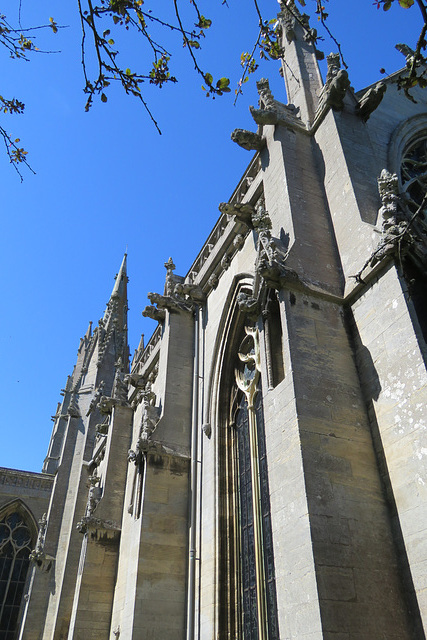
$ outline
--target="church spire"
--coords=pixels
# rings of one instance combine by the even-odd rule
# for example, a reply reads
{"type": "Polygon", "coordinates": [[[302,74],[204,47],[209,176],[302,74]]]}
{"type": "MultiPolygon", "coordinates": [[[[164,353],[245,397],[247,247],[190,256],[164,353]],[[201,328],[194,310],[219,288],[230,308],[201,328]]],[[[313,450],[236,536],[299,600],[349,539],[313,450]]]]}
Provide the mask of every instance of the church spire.
{"type": "Polygon", "coordinates": [[[115,278],[115,284],[112,291],[110,299],[117,297],[123,297],[127,300],[127,280],[128,282],[127,273],[127,253],[125,253],[123,258],[119,272],[115,278]]]}
{"type": "Polygon", "coordinates": [[[111,344],[113,337],[115,346],[114,350],[116,362],[121,361],[121,366],[127,370],[128,366],[129,354],[127,336],[127,313],[128,309],[127,294],[127,253],[125,253],[118,273],[115,278],[115,283],[103,317],[99,322],[100,336],[99,356],[101,361],[107,350],[107,345],[111,344]]]}

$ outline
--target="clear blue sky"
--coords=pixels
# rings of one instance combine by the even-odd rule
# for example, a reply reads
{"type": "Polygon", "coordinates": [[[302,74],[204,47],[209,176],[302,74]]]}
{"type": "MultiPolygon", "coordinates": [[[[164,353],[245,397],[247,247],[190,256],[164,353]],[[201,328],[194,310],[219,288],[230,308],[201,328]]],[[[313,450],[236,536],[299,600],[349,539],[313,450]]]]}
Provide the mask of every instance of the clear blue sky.
{"type": "MultiPolygon", "coordinates": [[[[5,288],[1,297],[1,433],[0,466],[39,471],[45,457],[59,394],[75,363],[78,344],[91,319],[96,323],[103,313],[126,246],[128,250],[129,296],[129,339],[132,354],[143,331],[148,338],[157,324],[141,317],[148,291],[162,291],[165,272],[163,263],[172,255],[179,274],[185,274],[218,216],[218,203],[228,199],[252,156],[230,141],[230,132],[237,127],[256,130],[247,106],[258,101],[253,80],[233,108],[233,94],[212,101],[205,98],[186,52],[178,44],[175,58],[179,84],[158,89],[147,85],[146,97],[164,134],[159,136],[138,102],[112,90],[107,104],[96,103],[89,114],[84,113],[83,79],[80,62],[80,32],[75,0],[34,2],[22,0],[22,26],[44,23],[51,17],[68,28],[55,35],[39,36],[39,47],[62,50],[59,54],[33,56],[30,63],[10,61],[3,49],[0,93],[6,97],[17,97],[26,103],[26,115],[0,118],[3,126],[21,140],[38,175],[27,173],[22,185],[4,154],[0,153],[2,225],[0,260],[5,288]]],[[[396,6],[386,13],[377,10],[371,0],[354,3],[329,0],[330,27],[343,46],[353,87],[358,90],[380,79],[380,66],[390,73],[404,65],[404,57],[393,49],[395,42],[406,42],[414,47],[420,24],[417,7],[405,11],[396,6]]],[[[257,32],[257,20],[250,0],[228,0],[228,9],[215,0],[204,13],[214,21],[202,50],[204,68],[214,74],[239,78],[239,53],[250,48],[257,32]]],[[[121,44],[123,66],[134,69],[150,66],[136,40],[121,44]]],[[[286,101],[284,87],[275,62],[261,66],[255,77],[268,76],[276,99],[286,101]]],[[[15,22],[17,0],[5,0],[1,10],[15,22]]],[[[266,15],[274,16],[279,8],[275,0],[260,0],[266,15]]],[[[336,48],[326,36],[322,47],[326,54],[336,48]]],[[[307,0],[307,9],[314,7],[314,0],[307,0]]]]}

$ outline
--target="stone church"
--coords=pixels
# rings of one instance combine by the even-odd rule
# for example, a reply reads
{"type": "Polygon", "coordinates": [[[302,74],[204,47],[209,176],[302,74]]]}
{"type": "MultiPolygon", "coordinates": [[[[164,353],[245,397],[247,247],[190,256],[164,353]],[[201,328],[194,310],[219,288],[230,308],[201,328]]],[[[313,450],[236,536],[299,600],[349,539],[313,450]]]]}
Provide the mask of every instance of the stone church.
{"type": "Polygon", "coordinates": [[[259,103],[252,111],[254,131],[235,130],[231,138],[250,153],[250,162],[229,201],[220,205],[220,217],[186,275],[177,275],[171,258],[166,263],[164,292],[147,294],[150,302],[143,313],[159,322],[149,341],[136,349],[130,365],[127,335],[127,279],[125,255],[103,318],[81,338],[76,364],[62,393],[42,474],[0,468],[0,640],[422,640],[427,628],[427,423],[426,419],[427,259],[427,123],[426,94],[415,88],[413,102],[396,89],[396,75],[355,95],[336,54],[328,56],[328,73],[323,83],[317,64],[318,53],[306,17],[283,6],[279,16],[286,62],[283,66],[288,105],[273,97],[267,80],[258,81],[259,103]]]}

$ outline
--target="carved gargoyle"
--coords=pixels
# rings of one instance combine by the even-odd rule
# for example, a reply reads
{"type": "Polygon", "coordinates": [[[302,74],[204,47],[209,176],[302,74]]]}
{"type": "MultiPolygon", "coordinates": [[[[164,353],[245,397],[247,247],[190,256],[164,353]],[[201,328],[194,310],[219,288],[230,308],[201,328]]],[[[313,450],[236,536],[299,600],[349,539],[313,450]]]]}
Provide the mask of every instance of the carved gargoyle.
{"type": "Polygon", "coordinates": [[[221,213],[226,214],[230,216],[234,216],[236,220],[240,221],[250,228],[253,229],[252,217],[255,213],[255,207],[248,203],[235,203],[233,204],[224,202],[219,204],[219,209],[221,213]]]}
{"type": "Polygon", "coordinates": [[[143,317],[147,317],[159,322],[163,322],[165,318],[165,310],[163,309],[158,309],[153,305],[147,305],[142,312],[143,317]]]}
{"type": "Polygon", "coordinates": [[[384,96],[387,87],[385,83],[379,81],[375,86],[370,88],[359,100],[355,108],[355,113],[360,116],[363,121],[366,123],[370,116],[380,104],[384,96]]]}
{"type": "Polygon", "coordinates": [[[199,285],[184,282],[176,284],[174,290],[174,296],[179,299],[186,300],[185,295],[193,302],[197,304],[201,304],[205,301],[206,297],[199,285]]]}
{"type": "Polygon", "coordinates": [[[232,141],[239,145],[241,147],[246,150],[253,151],[260,151],[265,144],[265,139],[257,133],[246,130],[240,129],[236,129],[232,132],[231,137],[232,141]]]}
{"type": "Polygon", "coordinates": [[[111,413],[113,408],[114,407],[116,403],[115,399],[106,396],[102,396],[99,401],[98,405],[97,405],[100,412],[102,414],[106,415],[111,413]]]}
{"type": "Polygon", "coordinates": [[[147,296],[152,303],[157,305],[157,309],[167,309],[170,311],[186,311],[190,312],[193,311],[194,306],[192,302],[183,298],[178,297],[174,296],[165,296],[152,292],[148,292],[147,296]]]}

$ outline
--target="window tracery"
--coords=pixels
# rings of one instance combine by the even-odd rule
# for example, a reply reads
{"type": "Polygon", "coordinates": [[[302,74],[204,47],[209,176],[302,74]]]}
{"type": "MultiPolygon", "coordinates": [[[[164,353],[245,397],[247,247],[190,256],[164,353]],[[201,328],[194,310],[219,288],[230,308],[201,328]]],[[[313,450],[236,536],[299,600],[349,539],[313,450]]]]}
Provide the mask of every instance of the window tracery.
{"type": "MultiPolygon", "coordinates": [[[[406,200],[411,212],[415,213],[422,203],[427,191],[427,136],[423,136],[410,143],[403,154],[400,170],[400,174],[402,188],[406,195],[406,200]]],[[[422,213],[418,216],[418,221],[422,226],[422,232],[427,235],[427,206],[422,213]]]]}

